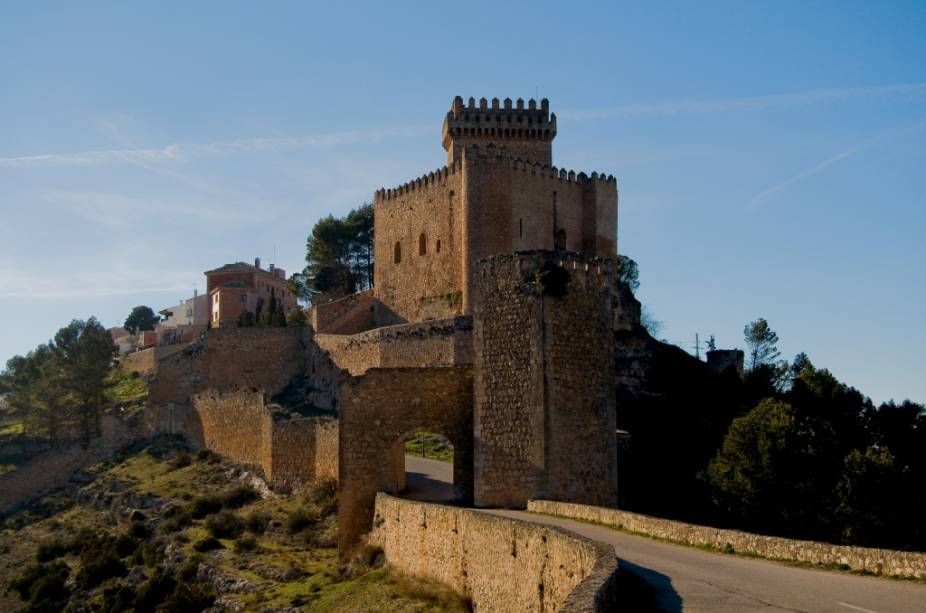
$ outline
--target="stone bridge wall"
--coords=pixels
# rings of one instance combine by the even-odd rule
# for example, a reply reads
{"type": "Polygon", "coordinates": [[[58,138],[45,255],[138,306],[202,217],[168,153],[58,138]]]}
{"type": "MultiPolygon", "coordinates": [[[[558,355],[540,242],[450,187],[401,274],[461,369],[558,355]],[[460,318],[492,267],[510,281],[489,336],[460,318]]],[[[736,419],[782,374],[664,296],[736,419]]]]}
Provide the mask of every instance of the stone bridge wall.
{"type": "Polygon", "coordinates": [[[383,548],[388,564],[412,575],[442,582],[458,593],[471,598],[476,612],[602,612],[616,610],[617,601],[616,584],[617,561],[612,548],[557,529],[464,509],[402,500],[380,493],[376,498],[374,528],[370,536],[370,543],[383,548]]]}
{"type": "Polygon", "coordinates": [[[818,565],[846,565],[852,570],[882,575],[926,578],[926,553],[908,552],[824,543],[753,534],[740,531],[702,526],[614,509],[576,504],[531,499],[528,504],[529,511],[600,523],[636,533],[693,546],[708,546],[722,551],[728,544],[738,553],[778,560],[793,561],[818,565]]]}

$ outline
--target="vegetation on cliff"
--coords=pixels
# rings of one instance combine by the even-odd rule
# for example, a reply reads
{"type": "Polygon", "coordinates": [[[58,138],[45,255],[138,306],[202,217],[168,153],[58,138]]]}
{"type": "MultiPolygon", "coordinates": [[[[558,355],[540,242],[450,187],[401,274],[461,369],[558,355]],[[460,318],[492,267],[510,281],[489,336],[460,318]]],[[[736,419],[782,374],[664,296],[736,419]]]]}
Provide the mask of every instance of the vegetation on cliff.
{"type": "Polygon", "coordinates": [[[0,523],[0,610],[49,611],[198,611],[214,605],[235,610],[347,612],[382,610],[386,602],[390,611],[466,611],[466,604],[440,586],[404,577],[382,567],[382,554],[372,549],[363,550],[346,564],[337,558],[336,486],[324,481],[288,496],[272,492],[255,476],[209,452],[191,453],[179,440],[162,437],[76,475],[67,489],[46,497],[0,523]]]}

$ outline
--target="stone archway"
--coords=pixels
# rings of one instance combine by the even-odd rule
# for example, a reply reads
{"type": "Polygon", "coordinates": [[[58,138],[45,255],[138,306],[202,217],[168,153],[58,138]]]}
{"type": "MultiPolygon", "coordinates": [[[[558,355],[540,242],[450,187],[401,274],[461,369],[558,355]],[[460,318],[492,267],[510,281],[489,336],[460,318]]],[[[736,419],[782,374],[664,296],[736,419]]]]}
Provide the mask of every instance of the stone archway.
{"type": "Polygon", "coordinates": [[[417,429],[424,428],[441,433],[449,439],[454,448],[453,481],[463,504],[471,503],[473,494],[473,383],[471,367],[452,367],[448,368],[416,368],[370,369],[363,375],[355,377],[345,376],[341,384],[340,398],[339,465],[339,549],[344,555],[356,545],[360,537],[372,527],[375,497],[378,491],[394,492],[401,487],[397,475],[398,463],[396,442],[417,429]]]}

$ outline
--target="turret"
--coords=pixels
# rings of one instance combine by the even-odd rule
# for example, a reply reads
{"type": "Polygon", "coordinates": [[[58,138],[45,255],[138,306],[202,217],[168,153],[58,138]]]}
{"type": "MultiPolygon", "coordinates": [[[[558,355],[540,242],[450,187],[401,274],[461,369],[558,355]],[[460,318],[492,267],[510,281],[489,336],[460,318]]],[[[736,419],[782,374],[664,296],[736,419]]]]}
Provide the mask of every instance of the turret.
{"type": "Polygon", "coordinates": [[[484,97],[477,102],[472,96],[465,105],[462,97],[456,96],[444,121],[442,133],[442,144],[448,155],[448,166],[461,159],[463,149],[469,145],[493,145],[507,150],[509,155],[541,164],[552,165],[552,142],[556,135],[556,115],[549,113],[549,100],[541,99],[539,107],[533,98],[526,103],[522,98],[513,103],[508,97],[500,105],[499,98],[492,98],[491,103],[484,97]]]}

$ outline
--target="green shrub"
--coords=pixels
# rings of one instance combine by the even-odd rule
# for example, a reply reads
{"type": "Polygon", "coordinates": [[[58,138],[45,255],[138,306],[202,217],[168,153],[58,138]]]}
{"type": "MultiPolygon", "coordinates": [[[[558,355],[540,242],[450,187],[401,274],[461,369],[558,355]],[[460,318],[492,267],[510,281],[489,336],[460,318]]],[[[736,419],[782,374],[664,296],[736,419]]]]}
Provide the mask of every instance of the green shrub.
{"type": "Polygon", "coordinates": [[[214,464],[220,462],[221,458],[215,453],[208,449],[201,449],[196,455],[196,461],[203,463],[214,464]]]}
{"type": "Polygon", "coordinates": [[[225,510],[210,516],[207,518],[205,525],[210,534],[217,538],[234,538],[241,534],[244,529],[243,522],[233,512],[225,510]]]}
{"type": "Polygon", "coordinates": [[[173,592],[177,584],[176,580],[158,570],[155,574],[141,585],[138,590],[134,608],[137,613],[147,613],[155,611],[155,608],[169,598],[173,592]]]}
{"type": "Polygon", "coordinates": [[[124,563],[111,551],[97,553],[86,550],[81,556],[81,568],[74,580],[80,589],[90,589],[96,586],[106,579],[125,576],[127,569],[124,563]]]}
{"type": "Polygon", "coordinates": [[[140,521],[132,521],[128,529],[127,534],[131,537],[141,539],[147,538],[149,536],[149,532],[144,522],[140,521]]]}
{"type": "Polygon", "coordinates": [[[257,541],[253,535],[245,534],[237,538],[234,545],[235,552],[240,553],[254,551],[258,546],[257,541]]]}
{"type": "Polygon", "coordinates": [[[216,549],[221,549],[225,547],[214,537],[207,537],[202,539],[194,544],[194,550],[198,552],[202,553],[216,549]]]}
{"type": "Polygon", "coordinates": [[[237,509],[259,498],[257,491],[248,486],[242,485],[226,491],[219,496],[223,507],[230,509],[237,509]]]}
{"type": "Polygon", "coordinates": [[[178,570],[176,574],[178,580],[189,583],[195,579],[198,573],[199,566],[204,560],[203,555],[195,554],[185,560],[184,562],[178,570]]]}
{"type": "Polygon", "coordinates": [[[181,509],[178,507],[171,507],[171,510],[178,509],[176,512],[171,512],[168,518],[161,522],[158,529],[161,534],[169,534],[181,531],[193,521],[191,513],[186,509],[181,509]]]}
{"type": "Polygon", "coordinates": [[[212,606],[216,598],[215,592],[212,587],[202,583],[194,583],[192,584],[178,584],[171,595],[159,610],[165,613],[179,613],[191,611],[202,611],[212,606]]]}
{"type": "Polygon", "coordinates": [[[60,539],[56,539],[40,542],[37,549],[36,558],[38,562],[48,562],[67,554],[70,550],[70,544],[60,539]]]}
{"type": "Polygon", "coordinates": [[[190,504],[188,510],[193,519],[201,519],[209,515],[216,513],[222,509],[222,501],[218,496],[212,495],[205,495],[195,498],[190,504]]]}
{"type": "Polygon", "coordinates": [[[136,509],[131,512],[128,519],[132,522],[144,522],[148,517],[141,511],[136,509]]]}
{"type": "Polygon", "coordinates": [[[265,512],[257,511],[250,514],[245,521],[245,528],[250,532],[257,534],[263,534],[266,530],[272,516],[265,512]]]}
{"type": "Polygon", "coordinates": [[[313,482],[309,487],[306,493],[306,501],[315,506],[322,518],[337,512],[338,488],[337,479],[327,478],[313,482]]]}
{"type": "Polygon", "coordinates": [[[285,523],[286,531],[290,534],[295,534],[315,525],[320,521],[320,516],[315,510],[304,507],[300,507],[290,513],[287,517],[285,523]]]}
{"type": "Polygon", "coordinates": [[[31,602],[32,592],[46,596],[51,592],[55,585],[60,585],[60,589],[64,591],[64,585],[69,574],[68,566],[62,562],[58,561],[48,564],[41,563],[30,565],[12,579],[7,586],[7,591],[16,591],[22,600],[31,602]]]}
{"type": "Polygon", "coordinates": [[[190,454],[186,452],[182,452],[176,456],[172,459],[169,465],[169,469],[172,471],[180,469],[186,467],[190,465],[192,461],[190,454]]]}

